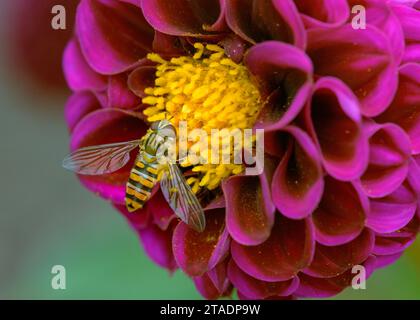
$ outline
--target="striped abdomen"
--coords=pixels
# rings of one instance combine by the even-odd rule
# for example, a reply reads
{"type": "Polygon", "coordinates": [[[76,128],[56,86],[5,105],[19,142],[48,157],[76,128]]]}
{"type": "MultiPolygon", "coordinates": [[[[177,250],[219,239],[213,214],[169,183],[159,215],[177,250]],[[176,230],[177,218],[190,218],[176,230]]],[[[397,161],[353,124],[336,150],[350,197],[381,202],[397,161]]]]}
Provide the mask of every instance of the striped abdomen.
{"type": "Polygon", "coordinates": [[[129,212],[133,212],[142,208],[146,202],[150,199],[152,190],[155,185],[157,181],[158,175],[158,163],[155,161],[150,161],[153,159],[148,159],[147,154],[143,156],[138,156],[135,163],[134,167],[131,171],[129,179],[126,186],[126,198],[125,196],[126,207],[129,212]]]}

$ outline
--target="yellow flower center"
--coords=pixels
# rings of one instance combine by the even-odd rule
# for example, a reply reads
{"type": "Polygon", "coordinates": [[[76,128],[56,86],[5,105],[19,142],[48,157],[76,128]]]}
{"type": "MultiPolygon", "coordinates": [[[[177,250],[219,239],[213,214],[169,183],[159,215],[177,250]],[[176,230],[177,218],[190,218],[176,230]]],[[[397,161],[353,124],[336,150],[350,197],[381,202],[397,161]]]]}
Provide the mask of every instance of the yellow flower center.
{"type": "MultiPolygon", "coordinates": [[[[148,59],[157,63],[155,86],[144,90],[147,96],[143,99],[143,103],[149,105],[144,112],[150,122],[168,119],[177,129],[181,121],[185,121],[188,131],[196,129],[202,129],[207,132],[209,141],[213,129],[219,129],[221,133],[219,138],[223,140],[224,133],[230,139],[227,133],[236,130],[252,129],[260,110],[261,100],[258,88],[253,82],[247,69],[243,64],[237,64],[226,56],[223,48],[212,44],[195,43],[196,52],[193,57],[187,56],[173,58],[169,61],[165,60],[157,54],[153,53],[148,55],[148,59]]],[[[242,172],[244,168],[243,164],[221,164],[209,163],[213,152],[218,152],[221,160],[223,156],[223,148],[215,150],[209,147],[208,152],[204,157],[208,157],[204,163],[194,166],[192,170],[196,175],[189,178],[188,182],[196,194],[203,188],[212,190],[218,187],[223,179],[242,172]]],[[[189,141],[188,148],[200,148],[189,141]]],[[[191,165],[184,161],[181,166],[186,167],[191,165]]],[[[231,157],[235,156],[231,147],[231,157]]]]}

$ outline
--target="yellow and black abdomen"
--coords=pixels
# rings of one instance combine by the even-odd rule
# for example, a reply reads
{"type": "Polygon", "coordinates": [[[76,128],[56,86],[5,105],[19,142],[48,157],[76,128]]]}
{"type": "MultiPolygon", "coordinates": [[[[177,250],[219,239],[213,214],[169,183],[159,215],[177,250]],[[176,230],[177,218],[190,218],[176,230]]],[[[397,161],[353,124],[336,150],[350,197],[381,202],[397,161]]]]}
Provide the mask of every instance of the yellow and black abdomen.
{"type": "Polygon", "coordinates": [[[157,181],[158,175],[157,163],[149,161],[143,157],[139,156],[137,159],[133,168],[131,171],[126,187],[126,195],[125,197],[126,207],[129,212],[133,212],[142,208],[146,202],[150,199],[153,187],[154,187],[157,181]]]}

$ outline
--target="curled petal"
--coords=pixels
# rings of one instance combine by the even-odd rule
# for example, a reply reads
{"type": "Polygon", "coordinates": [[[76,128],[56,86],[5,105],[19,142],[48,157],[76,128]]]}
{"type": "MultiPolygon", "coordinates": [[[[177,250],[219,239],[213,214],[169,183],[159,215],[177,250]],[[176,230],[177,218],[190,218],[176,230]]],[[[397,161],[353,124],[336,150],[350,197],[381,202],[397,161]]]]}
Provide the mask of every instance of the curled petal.
{"type": "Polygon", "coordinates": [[[394,100],[387,110],[376,119],[381,123],[388,122],[392,122],[397,124],[404,129],[411,139],[412,149],[412,153],[416,154],[420,154],[420,64],[409,63],[401,67],[399,77],[399,85],[397,93],[394,100]]]}
{"type": "Polygon", "coordinates": [[[128,85],[131,91],[139,97],[144,98],[146,95],[144,90],[149,87],[154,87],[155,80],[156,76],[156,67],[152,66],[141,66],[133,71],[130,75],[128,79],[128,85]]]}
{"type": "Polygon", "coordinates": [[[112,108],[130,109],[134,109],[138,107],[141,103],[141,99],[140,99],[129,90],[127,86],[128,76],[124,73],[109,77],[108,88],[108,106],[112,108]]]}
{"type": "Polygon", "coordinates": [[[378,199],[371,199],[371,209],[367,217],[366,225],[378,233],[387,233],[394,232],[407,225],[416,212],[417,206],[417,199],[415,194],[408,184],[403,184],[394,192],[388,196],[378,199]]]}
{"type": "Polygon", "coordinates": [[[114,0],[81,0],[78,9],[76,19],[76,32],[83,52],[90,66],[99,73],[109,75],[116,74],[126,71],[135,65],[137,61],[151,51],[154,34],[153,30],[147,23],[143,17],[140,8],[134,6],[130,4],[114,0]]]}
{"type": "Polygon", "coordinates": [[[210,279],[215,287],[218,291],[220,295],[223,295],[229,292],[231,287],[231,283],[228,277],[227,272],[229,258],[227,258],[221,262],[215,267],[207,272],[207,274],[210,279]]]}
{"type": "Polygon", "coordinates": [[[344,24],[348,19],[350,15],[350,9],[348,4],[346,0],[300,0],[295,2],[297,7],[299,11],[302,15],[302,18],[305,24],[306,28],[327,27],[335,27],[344,24]]]}
{"type": "Polygon", "coordinates": [[[325,187],[322,199],[318,207],[313,214],[313,219],[316,230],[316,238],[319,243],[328,246],[335,246],[347,243],[358,237],[363,230],[365,225],[365,220],[369,210],[369,201],[362,191],[358,187],[353,184],[336,180],[328,176],[325,180],[325,187]]]}
{"type": "Polygon", "coordinates": [[[102,107],[96,97],[92,93],[85,91],[87,92],[78,92],[73,94],[68,100],[65,107],[65,118],[70,132],[72,132],[74,128],[79,122],[80,120],[88,114],[102,107]]]}
{"type": "MultiPolygon", "coordinates": [[[[335,296],[349,286],[352,285],[352,281],[356,273],[352,273],[352,267],[344,273],[336,277],[328,278],[317,278],[304,274],[299,274],[300,281],[300,285],[295,294],[300,297],[306,297],[323,298],[335,296]]],[[[366,271],[366,279],[368,279],[373,272],[377,266],[376,265],[376,256],[371,256],[362,264],[366,271]]]]}
{"type": "Polygon", "coordinates": [[[370,197],[383,197],[395,191],[402,183],[406,179],[408,171],[409,159],[411,152],[410,140],[404,131],[399,127],[393,124],[386,124],[382,125],[372,124],[366,125],[366,132],[368,136],[370,146],[369,165],[361,179],[361,185],[365,193],[370,197]]]}
{"type": "Polygon", "coordinates": [[[223,185],[223,189],[226,201],[226,221],[229,232],[233,239],[239,243],[245,245],[257,245],[262,243],[267,240],[270,235],[274,222],[274,218],[275,208],[270,195],[270,183],[274,165],[269,169],[267,164],[264,172],[260,177],[256,176],[234,176],[227,180],[223,185]]]}
{"type": "Polygon", "coordinates": [[[162,33],[177,36],[195,36],[209,34],[215,31],[223,31],[225,27],[224,12],[224,1],[216,0],[197,0],[193,1],[185,0],[176,0],[172,1],[162,0],[139,0],[146,19],[149,23],[155,29],[162,33]]]}
{"type": "Polygon", "coordinates": [[[366,116],[376,116],[385,110],[394,97],[398,85],[397,66],[389,42],[385,35],[375,27],[370,25],[363,31],[353,29],[350,23],[340,27],[332,29],[325,29],[321,28],[309,30],[308,54],[313,61],[316,75],[323,76],[333,76],[341,79],[355,92],[361,103],[362,113],[366,116]]]}
{"type": "MultiPolygon", "coordinates": [[[[102,109],[93,112],[82,119],[75,128],[71,140],[71,150],[75,150],[84,147],[105,144],[135,140],[140,138],[146,133],[147,127],[144,121],[135,114],[119,109],[102,109]]],[[[88,189],[102,197],[118,204],[125,204],[125,187],[138,150],[134,150],[131,156],[131,161],[123,168],[113,173],[97,176],[79,176],[80,180],[88,189]]]]}
{"type": "Polygon", "coordinates": [[[229,26],[233,31],[244,39],[254,44],[260,42],[271,39],[291,44],[299,48],[304,49],[306,45],[306,33],[295,4],[290,0],[226,0],[226,19],[229,26]]]}
{"type": "Polygon", "coordinates": [[[268,130],[273,130],[282,128],[292,121],[302,109],[310,93],[312,81],[312,65],[310,60],[304,52],[290,45],[275,41],[268,41],[260,44],[256,45],[250,49],[245,58],[245,62],[250,72],[254,75],[260,86],[265,104],[256,123],[256,127],[268,130]]]}
{"type": "Polygon", "coordinates": [[[160,266],[167,269],[171,272],[178,268],[174,256],[172,252],[171,239],[172,239],[173,227],[165,231],[162,230],[153,224],[150,224],[147,228],[139,230],[140,239],[144,249],[146,253],[150,258],[153,261],[160,266]]]}
{"type": "Polygon", "coordinates": [[[237,266],[233,260],[230,260],[228,267],[228,275],[230,280],[238,291],[240,291],[242,294],[251,299],[263,299],[268,298],[274,296],[288,296],[292,294],[296,290],[299,285],[299,280],[297,276],[289,280],[280,282],[267,282],[255,279],[250,276],[244,272],[237,266]]]}
{"type": "Polygon", "coordinates": [[[299,271],[307,267],[312,260],[315,244],[313,227],[310,219],[301,220],[297,221],[286,218],[278,214],[270,238],[262,244],[257,246],[243,246],[233,241],[231,247],[231,253],[234,260],[238,267],[249,275],[259,280],[270,282],[286,281],[294,278],[299,271]]]}
{"type": "Polygon", "coordinates": [[[362,6],[366,9],[366,14],[367,24],[375,26],[384,33],[390,42],[395,59],[397,63],[400,63],[404,54],[405,44],[403,29],[399,20],[394,11],[387,1],[377,0],[349,0],[350,7],[353,7],[357,5],[362,6]]]}
{"type": "Polygon", "coordinates": [[[173,238],[173,251],[177,262],[180,268],[186,273],[191,276],[200,276],[213,268],[226,257],[230,244],[230,238],[227,230],[225,226],[225,213],[223,209],[206,211],[206,228],[201,234],[195,231],[182,222],[176,227],[173,238]]]}
{"type": "Polygon", "coordinates": [[[325,169],[332,176],[339,180],[348,181],[353,180],[360,177],[366,168],[368,159],[368,143],[362,129],[362,118],[360,112],[360,106],[358,100],[347,86],[339,80],[334,78],[324,77],[319,80],[315,85],[312,98],[305,112],[306,123],[314,139],[320,148],[325,169]]]}
{"type": "Polygon", "coordinates": [[[285,154],[273,176],[272,187],[272,193],[273,201],[280,212],[284,215],[292,219],[301,219],[310,215],[318,205],[322,195],[324,183],[320,157],[318,151],[309,137],[305,132],[296,127],[287,127],[284,131],[290,134],[289,146],[285,154]]]}
{"type": "Polygon", "coordinates": [[[373,232],[366,228],[355,240],[340,246],[327,247],[320,244],[316,246],[314,258],[311,264],[304,272],[306,274],[318,278],[328,278],[335,277],[343,273],[351,266],[359,264],[366,260],[371,254],[375,241],[375,237],[373,232]]]}
{"type": "Polygon", "coordinates": [[[97,91],[104,90],[107,84],[106,77],[102,76],[91,69],[91,68],[87,63],[81,51],[78,41],[76,39],[72,39],[68,44],[64,52],[63,61],[63,69],[67,82],[69,86],[73,91],[77,91],[88,90],[97,91]]]}
{"type": "Polygon", "coordinates": [[[394,232],[383,234],[377,234],[376,236],[375,247],[373,253],[380,256],[387,255],[393,255],[402,252],[408,248],[415,240],[417,235],[420,231],[420,219],[417,215],[410,222],[410,223],[403,228],[394,232]]]}

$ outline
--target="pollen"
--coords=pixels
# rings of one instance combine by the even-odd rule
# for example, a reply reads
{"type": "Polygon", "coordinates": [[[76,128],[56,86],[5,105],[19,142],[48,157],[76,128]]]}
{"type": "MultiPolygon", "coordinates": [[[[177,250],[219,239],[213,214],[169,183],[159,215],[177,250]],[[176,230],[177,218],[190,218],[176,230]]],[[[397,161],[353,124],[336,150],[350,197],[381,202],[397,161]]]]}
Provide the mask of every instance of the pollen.
{"type": "MultiPolygon", "coordinates": [[[[186,181],[191,185],[193,191],[197,193],[203,188],[211,190],[216,189],[224,179],[230,176],[242,173],[244,169],[244,164],[236,164],[232,161],[226,164],[226,160],[217,164],[210,160],[215,158],[222,159],[227,152],[231,160],[235,157],[233,143],[229,145],[228,150],[222,147],[215,149],[212,143],[212,129],[218,129],[221,133],[216,139],[223,141],[235,138],[228,133],[237,130],[252,129],[259,113],[261,105],[260,93],[246,66],[240,63],[236,63],[226,56],[224,49],[218,45],[197,43],[193,46],[197,49],[193,56],[183,56],[166,60],[154,53],[148,55],[148,59],[157,64],[156,78],[154,86],[145,90],[146,96],[142,102],[149,106],[143,111],[149,122],[168,119],[177,129],[181,121],[185,122],[189,132],[195,129],[203,129],[208,135],[204,148],[208,148],[207,152],[201,152],[200,156],[205,158],[199,165],[193,166],[192,170],[195,174],[186,181]]],[[[199,144],[189,141],[188,149],[202,149],[203,142],[199,144]]],[[[189,161],[182,161],[180,166],[191,167],[189,161]]]]}

